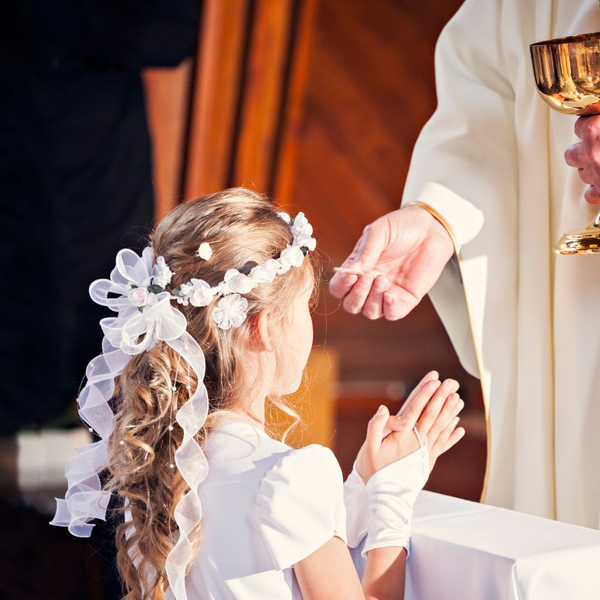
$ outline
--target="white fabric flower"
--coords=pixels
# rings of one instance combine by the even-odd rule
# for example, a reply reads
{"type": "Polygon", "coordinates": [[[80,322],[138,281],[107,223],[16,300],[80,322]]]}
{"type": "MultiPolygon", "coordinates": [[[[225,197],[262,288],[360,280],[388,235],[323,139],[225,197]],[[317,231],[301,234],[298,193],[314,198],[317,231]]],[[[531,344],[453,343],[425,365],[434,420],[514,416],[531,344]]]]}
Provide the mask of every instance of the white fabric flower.
{"type": "Polygon", "coordinates": [[[203,307],[209,305],[214,296],[214,292],[209,284],[205,280],[192,279],[190,284],[191,290],[188,294],[187,298],[192,305],[198,307],[203,307]]]}
{"type": "Polygon", "coordinates": [[[304,255],[299,246],[289,246],[282,251],[278,261],[280,265],[279,274],[283,274],[290,270],[290,268],[301,266],[304,260],[304,255]]]}
{"type": "Polygon", "coordinates": [[[111,273],[110,279],[95,280],[90,287],[90,295],[95,302],[108,307],[119,314],[115,317],[105,318],[99,321],[107,341],[114,349],[120,349],[125,355],[135,355],[153,347],[159,340],[168,341],[181,337],[185,331],[187,323],[183,314],[171,305],[171,296],[168,292],[148,293],[147,287],[154,271],[152,248],[145,248],[141,257],[131,250],[123,249],[117,255],[115,268],[111,273]]]}
{"type": "Polygon", "coordinates": [[[295,245],[299,247],[306,247],[309,251],[314,251],[316,247],[316,239],[311,237],[310,235],[304,234],[302,233],[297,236],[295,240],[295,245]]]}
{"type": "Polygon", "coordinates": [[[249,273],[249,277],[258,284],[261,283],[271,283],[279,271],[280,265],[278,261],[274,259],[268,259],[267,261],[254,267],[249,273]]]}
{"type": "Polygon", "coordinates": [[[197,251],[197,256],[204,260],[209,261],[212,256],[213,252],[211,247],[209,243],[203,241],[200,245],[197,251]]]}
{"type": "Polygon", "coordinates": [[[139,287],[131,289],[128,293],[127,296],[131,304],[136,307],[142,307],[147,304],[148,294],[148,290],[144,287],[139,287]]]}
{"type": "Polygon", "coordinates": [[[301,235],[312,236],[313,228],[308,221],[303,212],[299,212],[294,220],[292,228],[293,233],[298,236],[301,235]]]}
{"type": "Polygon", "coordinates": [[[248,308],[248,300],[236,293],[222,298],[214,309],[212,316],[220,329],[227,330],[233,327],[238,327],[246,320],[246,312],[248,308]]]}
{"type": "MultiPolygon", "coordinates": [[[[249,293],[258,283],[248,276],[240,272],[236,269],[230,269],[225,273],[224,280],[225,283],[231,292],[241,294],[249,293]]],[[[224,296],[226,292],[222,291],[221,292],[224,296]]]]}
{"type": "Polygon", "coordinates": [[[308,221],[303,212],[299,212],[295,219],[292,226],[293,240],[293,246],[301,247],[305,247],[312,251],[316,248],[316,240],[312,238],[313,228],[308,221]]]}
{"type": "Polygon", "coordinates": [[[164,289],[168,285],[169,285],[174,274],[169,268],[165,261],[164,257],[158,256],[155,264],[153,270],[153,279],[152,281],[154,285],[157,285],[164,289]]]}
{"type": "Polygon", "coordinates": [[[175,300],[180,304],[186,306],[189,304],[189,295],[193,292],[193,288],[189,282],[188,283],[179,285],[179,295],[171,295],[171,299],[175,300]]]}
{"type": "Polygon", "coordinates": [[[227,282],[224,281],[219,284],[218,284],[217,288],[216,295],[223,296],[225,296],[231,294],[232,292],[227,282]]]}
{"type": "Polygon", "coordinates": [[[182,296],[185,296],[190,294],[193,290],[193,286],[190,281],[189,283],[185,283],[180,286],[180,292],[182,296]]]}
{"type": "Polygon", "coordinates": [[[277,216],[281,218],[282,220],[288,224],[292,223],[291,222],[291,217],[285,212],[282,211],[277,213],[277,216]]]}

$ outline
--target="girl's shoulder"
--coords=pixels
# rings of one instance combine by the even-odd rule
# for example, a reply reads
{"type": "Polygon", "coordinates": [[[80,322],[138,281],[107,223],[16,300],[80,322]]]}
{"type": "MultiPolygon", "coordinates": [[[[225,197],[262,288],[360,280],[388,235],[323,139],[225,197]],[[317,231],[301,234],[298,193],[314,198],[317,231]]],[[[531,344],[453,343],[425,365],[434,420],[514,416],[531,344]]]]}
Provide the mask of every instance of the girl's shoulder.
{"type": "Polygon", "coordinates": [[[283,461],[286,473],[292,470],[301,471],[309,471],[320,468],[341,476],[341,470],[333,452],[324,446],[312,444],[296,450],[283,442],[273,438],[253,424],[245,420],[229,420],[221,423],[213,429],[204,445],[204,450],[210,458],[219,462],[236,458],[252,458],[254,468],[258,467],[257,459],[271,457],[272,460],[264,462],[259,465],[264,469],[274,465],[276,461],[283,461]]]}
{"type": "MultiPolygon", "coordinates": [[[[298,449],[285,446],[286,450],[282,452],[277,461],[266,473],[263,482],[265,486],[269,486],[301,488],[311,488],[324,486],[328,490],[334,491],[343,487],[343,480],[341,468],[334,454],[329,448],[316,444],[312,444],[298,449]]],[[[273,440],[277,445],[273,447],[282,450],[282,443],[273,440]]]]}
{"type": "Polygon", "coordinates": [[[300,561],[335,536],[346,541],[346,516],[343,495],[343,479],[340,466],[331,449],[315,444],[296,449],[272,438],[249,422],[229,421],[211,432],[205,448],[210,465],[208,478],[204,483],[204,495],[211,503],[206,515],[222,513],[223,522],[230,523],[235,514],[239,517],[238,529],[246,527],[249,536],[257,535],[261,538],[252,542],[255,560],[260,556],[260,569],[281,571],[300,561]]]}
{"type": "Polygon", "coordinates": [[[346,518],[343,497],[343,478],[339,464],[331,449],[315,444],[298,449],[289,448],[266,472],[259,485],[256,503],[256,516],[262,536],[265,541],[276,569],[280,570],[291,566],[316,550],[335,535],[346,541],[346,518]]]}

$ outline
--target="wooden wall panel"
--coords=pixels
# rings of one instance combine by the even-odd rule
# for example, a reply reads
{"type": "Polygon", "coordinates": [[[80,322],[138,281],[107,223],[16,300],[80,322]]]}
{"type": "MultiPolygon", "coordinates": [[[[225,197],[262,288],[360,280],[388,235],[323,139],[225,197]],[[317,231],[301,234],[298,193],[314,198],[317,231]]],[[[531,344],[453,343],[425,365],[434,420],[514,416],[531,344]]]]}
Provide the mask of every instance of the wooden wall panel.
{"type": "Polygon", "coordinates": [[[200,32],[200,38],[193,91],[188,150],[185,171],[184,198],[188,199],[220,190],[228,186],[232,155],[235,151],[235,133],[244,64],[251,4],[250,0],[205,0],[200,32]]]}
{"type": "MultiPolygon", "coordinates": [[[[289,152],[281,153],[281,147],[291,148],[292,121],[298,122],[308,64],[309,40],[312,30],[312,17],[316,0],[206,0],[194,84],[185,178],[184,197],[189,198],[229,187],[243,185],[264,192],[272,192],[279,172],[280,155],[291,156],[289,152]]],[[[288,157],[288,173],[293,168],[288,157]]]]}
{"type": "Polygon", "coordinates": [[[281,132],[271,186],[277,201],[284,206],[290,206],[293,202],[293,189],[298,153],[298,147],[302,132],[305,96],[308,80],[310,62],[312,58],[316,14],[318,6],[318,0],[306,0],[300,4],[296,13],[296,23],[292,48],[287,93],[284,101],[285,107],[281,125],[281,132]]]}
{"type": "Polygon", "coordinates": [[[287,74],[288,54],[292,32],[293,0],[258,0],[256,4],[251,38],[246,59],[246,71],[242,84],[244,89],[240,110],[240,125],[232,176],[232,185],[251,187],[261,191],[268,191],[270,184],[270,179],[277,141],[287,74]]]}
{"type": "Polygon", "coordinates": [[[153,178],[157,222],[181,200],[181,178],[184,160],[184,149],[187,132],[187,121],[193,60],[189,58],[176,68],[149,68],[143,72],[148,123],[152,142],[153,178]]]}

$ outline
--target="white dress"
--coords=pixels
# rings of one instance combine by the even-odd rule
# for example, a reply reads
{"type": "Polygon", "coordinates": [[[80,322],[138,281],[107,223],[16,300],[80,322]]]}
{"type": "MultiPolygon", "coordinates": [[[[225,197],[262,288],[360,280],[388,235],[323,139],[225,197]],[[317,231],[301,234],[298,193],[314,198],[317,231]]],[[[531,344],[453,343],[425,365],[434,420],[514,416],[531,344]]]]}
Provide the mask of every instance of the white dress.
{"type": "MultiPolygon", "coordinates": [[[[204,446],[210,469],[209,474],[201,487],[204,514],[200,551],[186,579],[186,590],[189,599],[302,599],[292,566],[312,553],[336,535],[346,542],[346,514],[343,495],[343,478],[338,462],[330,450],[316,444],[297,450],[275,440],[248,422],[227,422],[213,430],[204,446]]],[[[167,599],[172,600],[173,595],[167,590],[167,599]]]]}

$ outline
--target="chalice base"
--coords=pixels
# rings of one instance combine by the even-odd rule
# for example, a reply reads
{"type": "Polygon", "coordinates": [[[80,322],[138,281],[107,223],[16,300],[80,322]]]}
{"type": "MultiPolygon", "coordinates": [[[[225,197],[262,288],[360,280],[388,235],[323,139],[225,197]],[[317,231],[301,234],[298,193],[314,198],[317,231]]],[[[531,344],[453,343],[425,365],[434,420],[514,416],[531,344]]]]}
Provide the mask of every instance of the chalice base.
{"type": "Polygon", "coordinates": [[[569,232],[563,235],[554,247],[554,253],[564,255],[600,253],[600,229],[592,225],[586,228],[569,232]]]}

